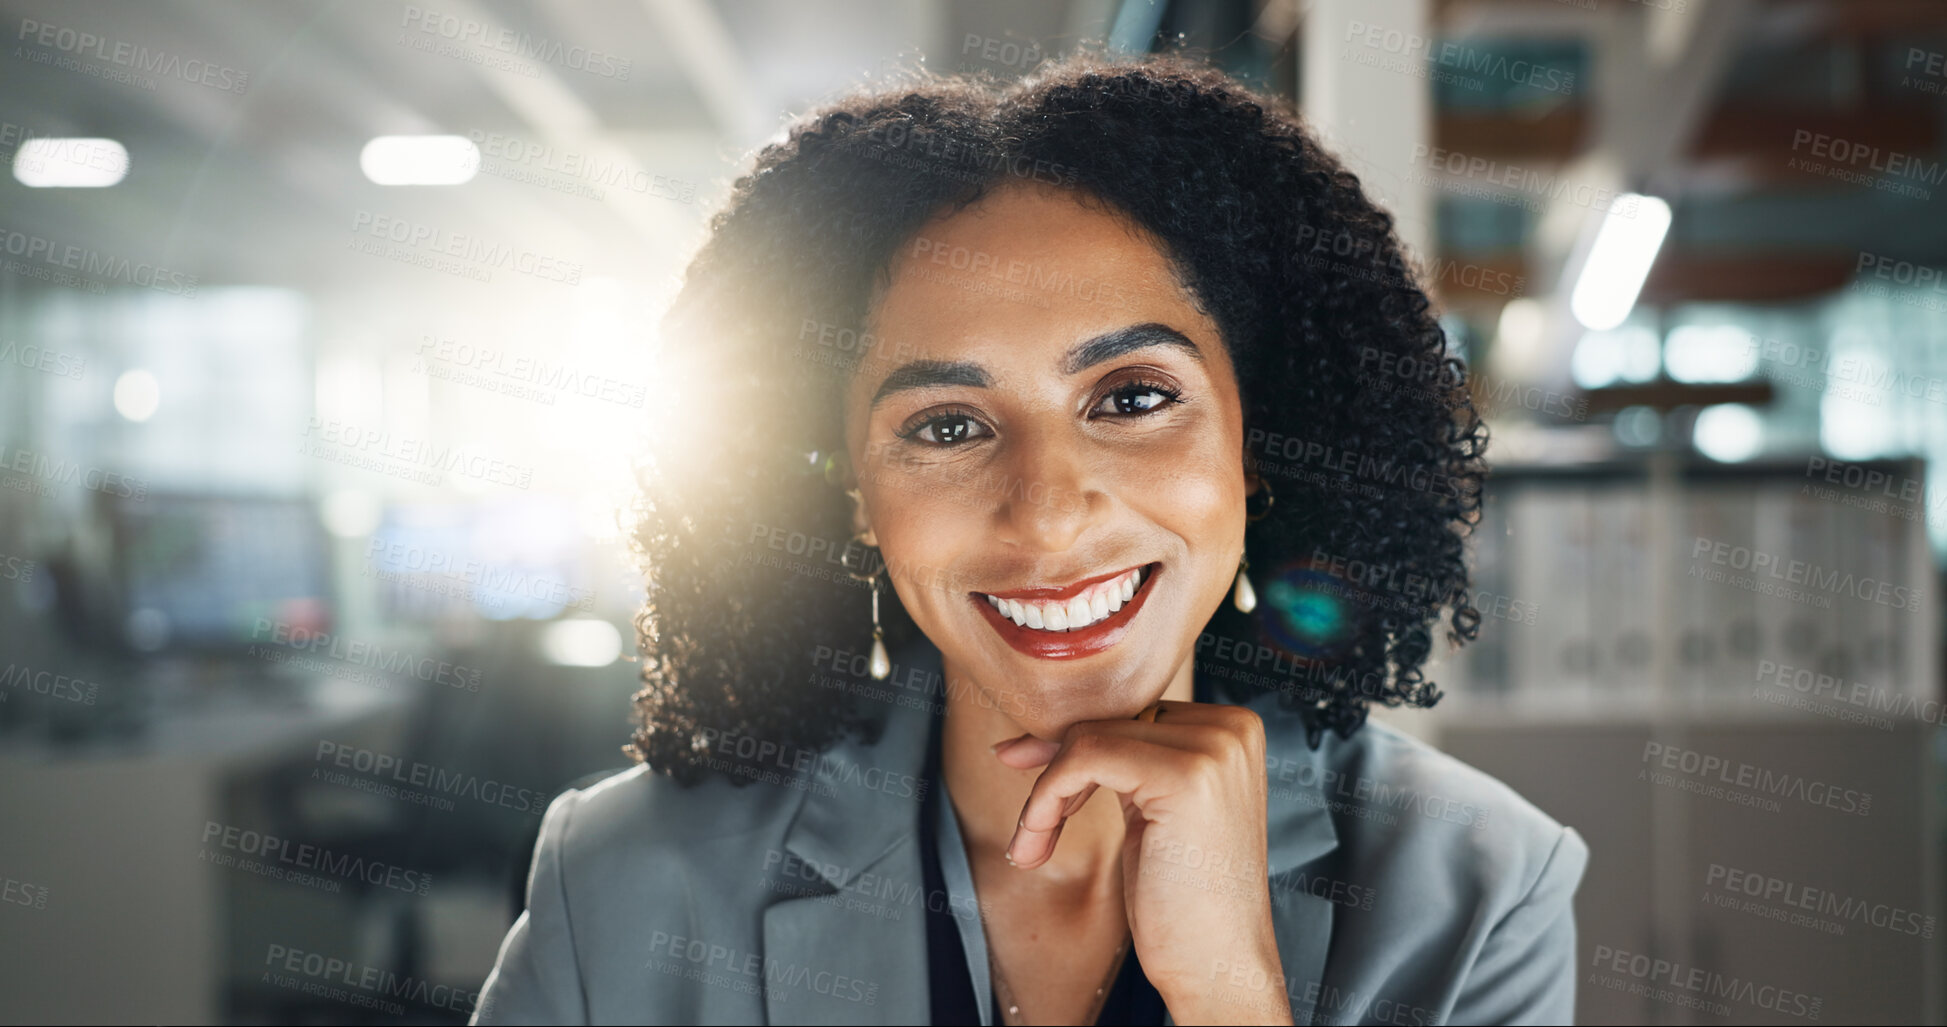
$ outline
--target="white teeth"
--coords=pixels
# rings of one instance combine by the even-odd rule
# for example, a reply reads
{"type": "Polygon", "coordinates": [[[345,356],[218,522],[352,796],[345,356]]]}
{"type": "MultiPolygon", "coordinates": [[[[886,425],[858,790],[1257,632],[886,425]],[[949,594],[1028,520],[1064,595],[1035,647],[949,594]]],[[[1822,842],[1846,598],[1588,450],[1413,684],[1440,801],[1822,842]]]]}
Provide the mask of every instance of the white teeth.
{"type": "Polygon", "coordinates": [[[984,596],[1001,614],[1018,625],[1036,630],[1057,631],[1075,631],[1100,621],[1117,612],[1131,599],[1143,581],[1143,569],[1139,568],[1119,578],[1099,584],[1068,600],[1038,604],[1030,602],[984,596]]]}

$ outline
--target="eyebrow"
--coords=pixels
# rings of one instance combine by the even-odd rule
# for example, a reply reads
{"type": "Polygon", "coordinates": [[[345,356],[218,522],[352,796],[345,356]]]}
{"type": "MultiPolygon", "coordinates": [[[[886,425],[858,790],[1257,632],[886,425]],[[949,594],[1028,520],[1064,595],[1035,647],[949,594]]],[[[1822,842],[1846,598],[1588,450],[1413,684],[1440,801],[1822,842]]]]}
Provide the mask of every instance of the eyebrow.
{"type": "MultiPolygon", "coordinates": [[[[1145,348],[1162,345],[1179,348],[1200,362],[1205,358],[1196,344],[1178,331],[1160,323],[1150,322],[1118,329],[1095,337],[1071,347],[1062,357],[1060,368],[1062,375],[1072,375],[1096,365],[1145,348]]],[[[870,404],[874,409],[885,399],[901,391],[938,386],[990,387],[991,378],[980,364],[963,361],[917,360],[902,365],[888,374],[875,393],[870,404]]]]}

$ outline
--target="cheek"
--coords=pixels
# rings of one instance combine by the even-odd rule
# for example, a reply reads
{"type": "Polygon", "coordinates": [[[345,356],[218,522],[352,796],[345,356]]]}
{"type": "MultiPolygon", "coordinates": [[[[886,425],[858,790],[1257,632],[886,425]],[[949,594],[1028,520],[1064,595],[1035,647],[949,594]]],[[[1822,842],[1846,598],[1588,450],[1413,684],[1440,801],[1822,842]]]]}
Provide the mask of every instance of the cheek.
{"type": "Polygon", "coordinates": [[[977,515],[969,505],[947,491],[882,486],[867,495],[868,508],[883,560],[901,601],[917,617],[963,591],[956,568],[964,565],[962,548],[976,544],[984,536],[973,523],[977,515]]]}
{"type": "Polygon", "coordinates": [[[1220,559],[1223,552],[1239,543],[1243,533],[1244,487],[1240,462],[1210,447],[1198,447],[1197,451],[1168,464],[1145,462],[1124,468],[1119,484],[1126,502],[1143,512],[1146,518],[1185,541],[1194,559],[1220,559]]]}

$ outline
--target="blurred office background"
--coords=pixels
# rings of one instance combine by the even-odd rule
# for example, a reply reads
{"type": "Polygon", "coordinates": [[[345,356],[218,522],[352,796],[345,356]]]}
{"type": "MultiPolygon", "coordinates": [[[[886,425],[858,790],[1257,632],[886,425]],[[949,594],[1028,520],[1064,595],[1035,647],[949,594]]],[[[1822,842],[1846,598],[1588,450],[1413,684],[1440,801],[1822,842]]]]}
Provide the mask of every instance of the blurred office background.
{"type": "MultiPolygon", "coordinates": [[[[509,922],[540,808],[571,783],[623,766],[637,587],[615,521],[640,440],[660,430],[653,322],[707,216],[750,151],[819,99],[914,68],[1013,76],[1084,44],[1130,53],[1185,47],[1298,104],[1398,221],[1431,282],[1495,434],[1478,543],[1482,641],[1433,668],[1449,696],[1436,711],[1385,716],[1508,781],[1589,839],[1595,855],[1578,899],[1584,1023],[1761,1023],[1806,1018],[1758,995],[1807,994],[1823,1022],[1941,1022],[1940,562],[1947,531],[1947,5],[1921,0],[847,0],[662,0],[548,4],[5,3],[0,82],[0,455],[0,1016],[11,1022],[460,1022],[509,922]],[[1768,987],[1707,1003],[1629,968],[1638,955],[1768,987]],[[354,985],[368,969],[403,983],[397,1000],[354,985]]],[[[1374,368],[1374,388],[1414,387],[1416,368],[1374,368]]]]}

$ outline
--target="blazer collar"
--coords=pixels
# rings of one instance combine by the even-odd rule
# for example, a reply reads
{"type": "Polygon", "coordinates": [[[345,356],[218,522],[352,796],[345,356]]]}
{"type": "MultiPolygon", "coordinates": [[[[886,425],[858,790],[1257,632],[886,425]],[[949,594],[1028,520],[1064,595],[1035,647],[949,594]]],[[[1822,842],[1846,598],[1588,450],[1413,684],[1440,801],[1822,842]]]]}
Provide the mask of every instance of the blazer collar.
{"type": "Polygon", "coordinates": [[[877,743],[868,744],[849,733],[820,757],[804,802],[785,839],[785,849],[796,854],[835,887],[841,888],[907,841],[917,842],[918,814],[924,796],[926,751],[931,725],[944,694],[939,651],[922,637],[899,649],[888,680],[854,682],[856,688],[891,694],[893,701],[860,703],[879,728],[877,743]]]}

